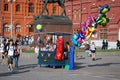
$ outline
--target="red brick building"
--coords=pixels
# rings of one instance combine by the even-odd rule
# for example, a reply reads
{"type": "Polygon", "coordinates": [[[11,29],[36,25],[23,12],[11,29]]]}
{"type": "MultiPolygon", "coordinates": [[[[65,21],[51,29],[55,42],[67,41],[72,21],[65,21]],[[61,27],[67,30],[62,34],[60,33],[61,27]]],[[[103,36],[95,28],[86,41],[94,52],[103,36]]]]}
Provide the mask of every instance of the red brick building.
{"type": "MultiPolygon", "coordinates": [[[[109,22],[106,27],[98,26],[97,31],[97,38],[94,40],[101,40],[106,39],[110,41],[116,41],[118,39],[120,40],[120,5],[120,0],[65,0],[66,12],[69,17],[73,22],[73,30],[78,30],[76,29],[81,28],[81,23],[87,20],[88,16],[94,15],[94,14],[98,15],[100,6],[105,5],[103,4],[108,4],[110,7],[110,12],[106,15],[110,18],[110,22],[109,22]]],[[[17,0],[16,2],[12,2],[12,18],[13,18],[12,22],[14,26],[13,30],[12,31],[13,36],[17,36],[19,33],[22,37],[23,36],[29,35],[27,36],[33,35],[34,32],[32,23],[33,19],[33,15],[38,15],[41,11],[43,5],[42,4],[41,0],[17,0]]],[[[10,22],[10,2],[7,1],[9,0],[1,0],[1,4],[0,25],[0,34],[2,35],[4,32],[4,36],[9,36],[10,34],[9,28],[10,22]],[[3,24],[3,28],[2,26],[3,24]]],[[[59,15],[61,13],[61,9],[58,5],[57,3],[55,4],[49,4],[47,7],[49,8],[50,16],[53,12],[53,15],[59,15]]],[[[46,14],[45,12],[44,14],[46,14]]]]}
{"type": "MultiPolygon", "coordinates": [[[[12,22],[13,26],[12,35],[15,36],[19,35],[24,36],[28,35],[29,36],[33,35],[34,33],[34,29],[32,24],[33,20],[33,15],[37,15],[41,12],[42,4],[41,0],[16,0],[16,1],[11,3],[9,2],[7,1],[9,0],[1,0],[0,3],[1,8],[0,10],[1,14],[0,15],[0,35],[5,35],[3,36],[9,37],[10,35],[10,30],[9,28],[11,23],[10,19],[11,21],[11,7],[10,7],[12,3],[12,22]]],[[[52,12],[51,8],[52,10],[52,8],[55,9],[57,8],[55,7],[59,5],[53,4],[49,5],[48,5],[50,9],[49,8],[51,14],[52,12]]],[[[57,13],[60,11],[59,10],[58,8],[57,10],[53,10],[58,12],[57,13]]],[[[55,13],[57,12],[53,12],[55,13]]],[[[44,14],[46,14],[45,12],[44,14]]]]}

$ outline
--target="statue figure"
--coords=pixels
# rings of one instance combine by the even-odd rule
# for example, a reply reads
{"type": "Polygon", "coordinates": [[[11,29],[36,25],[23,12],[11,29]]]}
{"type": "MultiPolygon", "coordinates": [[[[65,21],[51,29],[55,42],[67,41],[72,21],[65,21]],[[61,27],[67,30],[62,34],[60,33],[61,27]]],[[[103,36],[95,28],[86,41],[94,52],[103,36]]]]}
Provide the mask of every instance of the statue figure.
{"type": "Polygon", "coordinates": [[[48,15],[49,13],[47,8],[47,4],[50,3],[58,3],[61,8],[63,8],[63,10],[61,14],[61,16],[65,15],[66,17],[65,5],[64,4],[65,0],[42,0],[43,4],[43,6],[42,10],[40,14],[44,14],[43,13],[46,9],[48,15]]]}

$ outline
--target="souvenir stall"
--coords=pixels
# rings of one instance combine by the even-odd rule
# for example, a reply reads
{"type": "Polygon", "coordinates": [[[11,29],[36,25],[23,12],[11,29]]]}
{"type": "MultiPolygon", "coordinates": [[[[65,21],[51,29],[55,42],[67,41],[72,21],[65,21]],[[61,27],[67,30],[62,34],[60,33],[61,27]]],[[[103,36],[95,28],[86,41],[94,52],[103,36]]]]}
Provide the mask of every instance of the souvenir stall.
{"type": "Polygon", "coordinates": [[[69,33],[52,32],[47,32],[49,33],[45,32],[47,33],[42,33],[45,34],[44,40],[41,39],[41,40],[37,42],[40,42],[40,49],[38,58],[39,60],[39,64],[40,66],[43,65],[51,66],[55,68],[57,66],[62,66],[62,67],[69,62],[69,53],[68,51],[66,55],[66,53],[64,49],[65,49],[65,47],[66,43],[64,42],[68,42],[64,39],[71,36],[71,34],[69,33]]]}
{"type": "Polygon", "coordinates": [[[69,62],[69,54],[68,56],[67,54],[68,58],[65,58],[66,55],[64,53],[64,48],[66,44],[66,42],[69,42],[70,46],[72,42],[71,43],[72,27],[72,23],[67,16],[46,16],[42,15],[41,17],[40,15],[40,18],[35,20],[34,22],[35,28],[34,41],[35,39],[35,45],[39,45],[40,47],[39,55],[38,57],[39,61],[39,65],[45,65],[54,67],[59,66],[65,66],[65,64],[69,62]]]}

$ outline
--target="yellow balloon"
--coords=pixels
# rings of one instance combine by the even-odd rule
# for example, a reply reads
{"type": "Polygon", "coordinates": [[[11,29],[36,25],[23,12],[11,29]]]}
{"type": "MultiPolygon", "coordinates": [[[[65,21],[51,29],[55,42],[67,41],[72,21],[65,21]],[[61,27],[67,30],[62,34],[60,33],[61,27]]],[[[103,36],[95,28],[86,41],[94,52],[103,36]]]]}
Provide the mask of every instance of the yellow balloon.
{"type": "Polygon", "coordinates": [[[91,27],[90,30],[92,32],[96,29],[93,27],[91,27]]]}
{"type": "Polygon", "coordinates": [[[102,12],[103,13],[104,13],[108,12],[108,8],[104,8],[102,12]]]}

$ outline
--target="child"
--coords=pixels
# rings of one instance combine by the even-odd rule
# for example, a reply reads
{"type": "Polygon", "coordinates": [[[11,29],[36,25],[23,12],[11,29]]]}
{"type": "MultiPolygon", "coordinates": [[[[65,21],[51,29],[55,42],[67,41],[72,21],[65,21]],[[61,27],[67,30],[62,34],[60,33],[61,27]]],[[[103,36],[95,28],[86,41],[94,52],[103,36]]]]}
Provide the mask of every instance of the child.
{"type": "Polygon", "coordinates": [[[93,41],[90,47],[90,48],[92,55],[92,60],[95,61],[96,48],[95,43],[93,41]]]}

